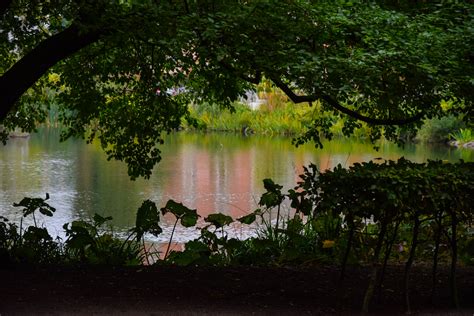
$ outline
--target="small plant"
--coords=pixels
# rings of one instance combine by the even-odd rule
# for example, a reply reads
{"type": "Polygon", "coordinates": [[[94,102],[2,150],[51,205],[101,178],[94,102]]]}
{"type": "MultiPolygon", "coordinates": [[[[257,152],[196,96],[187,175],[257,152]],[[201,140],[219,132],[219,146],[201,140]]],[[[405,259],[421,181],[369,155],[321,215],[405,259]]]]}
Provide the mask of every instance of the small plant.
{"type": "MultiPolygon", "coordinates": [[[[277,207],[277,211],[275,228],[274,230],[270,229],[270,233],[274,232],[275,238],[279,237],[278,236],[279,225],[281,209],[281,204],[285,198],[285,195],[282,194],[281,189],[284,188],[280,185],[276,184],[270,179],[263,179],[264,187],[267,191],[261,197],[259,203],[260,206],[264,206],[268,209],[275,207],[277,207]]],[[[271,224],[270,227],[271,229],[271,224]]]]}
{"type": "Polygon", "coordinates": [[[56,209],[45,202],[49,199],[49,195],[47,192],[45,199],[39,198],[32,198],[26,197],[22,199],[19,203],[14,203],[13,206],[16,207],[23,207],[22,212],[24,217],[28,217],[26,216],[32,215],[34,222],[35,227],[37,227],[36,217],[35,216],[35,212],[38,211],[42,214],[46,216],[52,217],[56,209]]]}
{"type": "Polygon", "coordinates": [[[131,231],[131,235],[126,239],[129,240],[135,233],[135,238],[138,243],[142,243],[143,250],[145,258],[148,264],[150,264],[149,258],[150,256],[145,243],[144,235],[147,233],[157,236],[162,233],[162,229],[159,225],[159,213],[155,203],[149,200],[145,200],[137,211],[135,227],[131,231]]]}
{"type": "Polygon", "coordinates": [[[164,258],[166,259],[168,255],[172,241],[173,237],[178,221],[185,227],[191,227],[196,225],[199,215],[197,215],[197,210],[193,210],[188,208],[181,203],[178,203],[173,200],[169,200],[165,206],[161,210],[163,215],[170,213],[175,216],[175,220],[166,252],[165,253],[164,258]]]}
{"type": "Polygon", "coordinates": [[[460,144],[468,143],[469,142],[474,141],[474,134],[472,130],[468,128],[463,129],[463,127],[456,132],[450,134],[451,139],[452,138],[460,144]]]}
{"type": "Polygon", "coordinates": [[[93,222],[89,223],[85,221],[75,221],[63,225],[67,238],[65,242],[65,251],[70,261],[91,264],[120,265],[137,265],[142,263],[143,257],[138,243],[127,240],[123,241],[116,238],[110,233],[105,233],[101,232],[101,228],[104,224],[112,219],[112,217],[105,217],[95,214],[93,218],[93,222]]]}
{"type": "Polygon", "coordinates": [[[200,237],[192,241],[186,242],[185,249],[181,252],[176,252],[172,251],[169,256],[165,258],[168,262],[184,266],[192,264],[204,264],[208,265],[213,264],[217,264],[221,265],[231,263],[235,250],[240,246],[241,241],[234,239],[228,239],[224,231],[224,227],[230,224],[234,221],[230,216],[220,213],[211,214],[203,220],[209,224],[201,228],[200,229],[201,233],[200,237]],[[220,230],[220,236],[218,236],[218,230],[220,230]]]}
{"type": "Polygon", "coordinates": [[[46,228],[38,227],[35,214],[37,210],[42,214],[48,216],[52,216],[56,209],[44,201],[49,200],[49,194],[46,194],[46,198],[24,198],[18,203],[12,204],[16,207],[20,207],[23,214],[19,227],[15,224],[8,222],[8,219],[0,216],[0,256],[1,264],[12,264],[16,263],[31,264],[45,264],[56,263],[61,260],[61,249],[59,243],[50,236],[46,228]],[[23,217],[33,216],[34,226],[30,226],[24,230],[22,229],[23,217]]]}
{"type": "MultiPolygon", "coordinates": [[[[474,176],[474,164],[461,161],[455,165],[434,160],[419,165],[402,158],[396,161],[358,163],[347,169],[340,166],[322,173],[313,165],[306,166],[297,185],[286,193],[282,193],[282,187],[269,179],[264,180],[265,192],[259,200],[260,208],[236,220],[245,226],[259,221],[263,228],[257,237],[244,240],[229,239],[224,228],[235,221],[228,215],[217,213],[204,218],[206,225],[200,228],[201,236],[187,243],[183,252],[169,251],[178,222],[185,227],[196,226],[198,217],[198,212],[170,199],[161,210],[162,215],[173,214],[175,220],[163,262],[181,265],[227,265],[231,264],[276,265],[322,263],[339,263],[341,268],[340,283],[344,280],[345,267],[349,264],[369,264],[372,269],[362,307],[367,311],[375,292],[380,293],[386,267],[389,263],[405,264],[403,281],[405,289],[403,297],[409,312],[410,302],[408,293],[411,267],[416,260],[432,264],[433,290],[436,286],[439,264],[448,265],[450,270],[450,290],[454,305],[458,305],[456,281],[456,268],[459,260],[466,264],[473,264],[474,176]],[[281,221],[281,206],[290,207],[287,218],[281,221]],[[276,212],[277,219],[272,222],[271,212],[276,212]]],[[[30,263],[77,262],[89,264],[142,264],[149,256],[145,248],[145,234],[159,235],[162,231],[159,225],[160,216],[155,203],[147,199],[137,211],[136,225],[125,240],[116,239],[112,234],[103,232],[101,227],[112,218],[95,215],[92,222],[77,221],[64,225],[67,237],[64,245],[54,241],[45,229],[34,225],[24,230],[0,216],[0,258],[3,263],[26,262],[30,263]]],[[[50,217],[55,210],[46,203],[46,199],[26,198],[16,205],[22,207],[23,216],[34,216],[36,210],[50,217]]]]}

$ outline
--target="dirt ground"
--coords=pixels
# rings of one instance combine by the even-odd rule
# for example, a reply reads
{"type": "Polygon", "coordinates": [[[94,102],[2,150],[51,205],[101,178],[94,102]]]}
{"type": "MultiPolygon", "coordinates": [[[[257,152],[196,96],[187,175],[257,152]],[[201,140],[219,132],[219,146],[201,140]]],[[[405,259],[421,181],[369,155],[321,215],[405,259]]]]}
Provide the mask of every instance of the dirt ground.
{"type": "MultiPolygon", "coordinates": [[[[0,315],[171,315],[321,315],[332,314],[347,315],[360,314],[361,302],[368,282],[369,268],[350,267],[342,288],[337,287],[339,268],[330,266],[265,268],[259,267],[192,267],[150,266],[146,267],[18,267],[0,268],[0,315]]],[[[429,267],[415,267],[411,275],[411,302],[415,314],[430,315],[474,315],[474,267],[459,268],[458,284],[463,310],[450,309],[450,295],[447,283],[447,270],[441,271],[435,296],[431,299],[431,277],[429,267]]],[[[404,305],[401,294],[403,266],[392,266],[386,271],[385,284],[380,296],[376,296],[371,306],[371,314],[404,314],[404,305]]]]}

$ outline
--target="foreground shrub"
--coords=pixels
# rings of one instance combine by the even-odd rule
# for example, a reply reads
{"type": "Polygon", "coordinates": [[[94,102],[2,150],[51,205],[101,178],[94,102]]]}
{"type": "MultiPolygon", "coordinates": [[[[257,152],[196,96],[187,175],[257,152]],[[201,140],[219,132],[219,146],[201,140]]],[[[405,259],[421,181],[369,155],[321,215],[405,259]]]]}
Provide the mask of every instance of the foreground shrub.
{"type": "Polygon", "coordinates": [[[372,272],[364,301],[364,310],[368,310],[369,304],[376,289],[382,286],[386,267],[389,262],[403,262],[405,266],[404,284],[407,290],[404,294],[408,311],[410,307],[408,293],[411,267],[416,260],[432,264],[433,291],[436,290],[437,271],[439,263],[450,264],[450,286],[454,305],[458,305],[455,274],[459,259],[465,264],[473,264],[472,227],[474,200],[474,164],[462,162],[452,164],[435,161],[420,164],[401,159],[397,161],[369,162],[355,165],[348,169],[338,166],[333,171],[320,172],[314,164],[306,167],[297,186],[286,194],[282,193],[282,187],[268,179],[264,180],[265,191],[259,202],[261,208],[239,219],[243,224],[250,224],[256,221],[263,225],[264,229],[260,236],[243,241],[228,240],[224,234],[220,236],[207,227],[202,230],[201,238],[187,244],[184,252],[171,254],[168,261],[178,264],[278,264],[318,262],[339,262],[341,269],[341,282],[344,278],[346,264],[351,263],[372,265],[372,272]],[[279,220],[283,206],[289,206],[284,224],[279,220]],[[277,217],[273,222],[269,216],[273,210],[277,217]]]}
{"type": "MultiPolygon", "coordinates": [[[[433,161],[425,163],[413,163],[402,158],[397,161],[384,161],[356,164],[348,169],[338,166],[332,170],[321,172],[312,164],[305,168],[296,187],[284,193],[281,186],[268,179],[264,180],[265,193],[261,196],[258,210],[236,220],[243,225],[260,224],[258,237],[241,240],[227,237],[225,228],[235,220],[224,214],[212,214],[204,218],[205,226],[200,228],[200,237],[187,243],[183,252],[170,251],[169,246],[161,260],[155,255],[152,261],[182,265],[215,265],[244,264],[274,265],[324,263],[337,263],[341,265],[340,282],[344,279],[347,264],[370,264],[372,271],[362,308],[367,311],[375,291],[382,286],[387,263],[403,263],[405,267],[403,283],[406,290],[403,294],[409,311],[410,303],[408,294],[411,267],[415,261],[431,264],[434,292],[437,284],[437,272],[439,264],[448,264],[450,268],[450,288],[454,305],[458,306],[456,279],[457,264],[474,264],[473,218],[474,210],[474,163],[459,162],[455,164],[433,161]]],[[[198,223],[198,212],[171,200],[159,211],[154,202],[146,200],[138,210],[136,224],[125,240],[118,239],[100,228],[112,218],[95,215],[92,222],[77,221],[63,225],[67,238],[65,242],[54,241],[44,228],[32,226],[24,230],[0,217],[0,261],[5,262],[25,262],[36,263],[72,262],[116,265],[150,263],[149,258],[154,256],[145,245],[145,234],[159,235],[162,231],[159,225],[160,216],[171,212],[175,220],[169,243],[171,245],[176,226],[192,227],[198,223]]],[[[26,198],[16,205],[22,208],[23,216],[34,216],[37,211],[50,217],[55,210],[46,203],[46,199],[26,198]]]]}

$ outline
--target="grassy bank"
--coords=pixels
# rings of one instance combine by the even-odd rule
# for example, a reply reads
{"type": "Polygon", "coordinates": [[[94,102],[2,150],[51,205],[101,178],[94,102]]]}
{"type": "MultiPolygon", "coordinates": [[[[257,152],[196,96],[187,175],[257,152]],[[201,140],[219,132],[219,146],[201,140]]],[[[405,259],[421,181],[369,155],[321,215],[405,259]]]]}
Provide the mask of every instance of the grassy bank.
{"type": "MultiPolygon", "coordinates": [[[[198,130],[234,132],[248,134],[253,133],[261,135],[282,135],[291,136],[300,135],[306,132],[311,125],[319,118],[324,115],[321,110],[321,103],[315,102],[311,107],[307,104],[295,104],[291,102],[269,103],[262,103],[259,108],[254,110],[244,103],[234,102],[234,110],[222,109],[219,105],[213,104],[201,104],[190,106],[190,114],[198,121],[198,130]]],[[[333,116],[331,131],[335,137],[343,137],[343,133],[344,119],[333,116]]],[[[362,127],[355,130],[354,136],[357,138],[367,138],[370,129],[366,124],[362,124],[362,127]]],[[[190,130],[196,129],[185,122],[184,123],[184,128],[190,130]]]]}
{"type": "MultiPolygon", "coordinates": [[[[267,94],[267,99],[261,99],[264,101],[257,109],[253,109],[247,104],[240,102],[234,102],[234,110],[224,109],[220,105],[206,103],[191,105],[190,110],[191,116],[197,120],[199,130],[234,132],[247,134],[252,133],[263,135],[287,135],[291,136],[302,135],[318,119],[329,115],[321,110],[321,103],[315,102],[311,107],[307,104],[295,104],[287,100],[282,96],[269,98],[267,94]]],[[[432,143],[446,143],[450,141],[456,141],[463,143],[474,141],[474,131],[465,124],[461,118],[449,115],[441,118],[427,119],[415,135],[409,136],[407,140],[432,143]]],[[[331,124],[330,131],[336,137],[344,137],[343,131],[345,119],[340,117],[330,116],[331,124]]],[[[360,127],[354,130],[354,138],[366,139],[370,136],[370,127],[363,122],[360,127]]],[[[183,120],[183,128],[190,130],[196,129],[183,120]]]]}

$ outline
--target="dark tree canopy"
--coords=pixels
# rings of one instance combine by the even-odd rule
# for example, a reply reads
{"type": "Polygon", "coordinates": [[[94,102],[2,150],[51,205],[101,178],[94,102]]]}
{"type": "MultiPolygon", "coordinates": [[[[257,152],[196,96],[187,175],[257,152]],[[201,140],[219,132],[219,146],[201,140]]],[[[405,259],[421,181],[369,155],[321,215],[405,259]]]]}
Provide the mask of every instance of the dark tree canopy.
{"type": "MultiPolygon", "coordinates": [[[[469,120],[473,118],[474,66],[474,41],[473,4],[468,1],[458,3],[443,1],[317,1],[305,0],[283,1],[244,0],[236,1],[187,0],[177,1],[100,0],[13,0],[0,2],[0,121],[5,127],[4,133],[17,126],[30,130],[46,116],[41,94],[45,86],[57,92],[55,99],[60,105],[60,119],[69,128],[63,136],[86,136],[90,140],[98,138],[109,157],[126,161],[131,176],[149,176],[152,168],[160,159],[158,144],[162,142],[162,133],[179,127],[182,118],[189,118],[187,107],[191,102],[212,101],[228,106],[245,90],[265,76],[286,93],[293,102],[311,102],[321,100],[324,112],[347,117],[344,132],[350,134],[361,120],[373,126],[373,140],[383,133],[389,139],[397,139],[397,125],[415,129],[424,118],[445,115],[440,106],[441,99],[456,99],[451,112],[469,120]],[[186,94],[172,95],[163,92],[176,87],[185,87],[186,94]]],[[[320,135],[329,136],[330,121],[323,115],[298,141],[319,140],[320,135]]]]}

